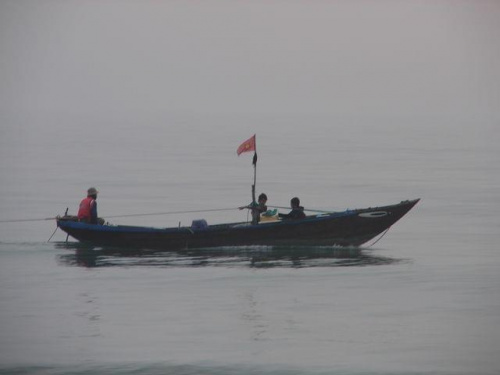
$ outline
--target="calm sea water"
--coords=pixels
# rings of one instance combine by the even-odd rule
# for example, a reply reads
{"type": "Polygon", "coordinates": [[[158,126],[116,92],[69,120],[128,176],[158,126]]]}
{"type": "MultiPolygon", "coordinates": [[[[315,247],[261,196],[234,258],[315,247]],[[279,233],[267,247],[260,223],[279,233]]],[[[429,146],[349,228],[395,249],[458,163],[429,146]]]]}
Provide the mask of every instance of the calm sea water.
{"type": "Polygon", "coordinates": [[[449,124],[412,120],[357,123],[349,119],[259,117],[242,119],[220,116],[200,118],[169,118],[137,128],[133,120],[95,124],[74,118],[71,127],[64,122],[26,118],[23,127],[9,126],[2,129],[1,150],[0,220],[51,218],[68,210],[74,214],[89,185],[99,188],[99,216],[222,208],[229,211],[110,219],[111,223],[166,226],[204,217],[211,223],[246,219],[246,213],[233,208],[249,202],[253,173],[250,154],[237,157],[235,151],[240,143],[256,132],[259,152],[257,192],[267,192],[270,204],[284,206],[297,194],[307,208],[343,209],[395,203],[405,199],[422,198],[421,202],[377,243],[360,249],[310,248],[268,248],[216,249],[212,251],[121,253],[115,250],[91,251],[72,242],[65,244],[65,234],[58,232],[47,242],[56,227],[52,220],[0,224],[0,373],[9,374],[346,374],[497,374],[500,370],[500,261],[499,236],[500,184],[499,131],[492,124],[449,124]]]}

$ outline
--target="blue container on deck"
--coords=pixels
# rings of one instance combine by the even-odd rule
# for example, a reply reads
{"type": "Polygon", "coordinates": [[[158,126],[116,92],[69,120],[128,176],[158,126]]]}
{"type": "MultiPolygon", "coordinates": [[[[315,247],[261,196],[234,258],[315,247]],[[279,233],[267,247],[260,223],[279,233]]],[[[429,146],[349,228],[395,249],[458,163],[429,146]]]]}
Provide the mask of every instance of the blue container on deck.
{"type": "Polygon", "coordinates": [[[204,219],[200,219],[196,220],[193,220],[192,222],[191,229],[196,230],[204,229],[208,228],[208,225],[206,220],[204,219]]]}

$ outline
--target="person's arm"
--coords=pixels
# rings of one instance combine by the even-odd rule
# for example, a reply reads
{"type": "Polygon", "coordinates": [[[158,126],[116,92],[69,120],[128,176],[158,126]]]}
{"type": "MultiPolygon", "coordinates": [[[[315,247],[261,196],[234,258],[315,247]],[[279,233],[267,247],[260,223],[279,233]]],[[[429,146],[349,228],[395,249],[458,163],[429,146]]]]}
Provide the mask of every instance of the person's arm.
{"type": "Polygon", "coordinates": [[[245,206],[238,207],[240,211],[241,210],[246,209],[251,209],[251,210],[255,209],[255,208],[257,205],[257,203],[253,202],[245,206]]]}
{"type": "Polygon", "coordinates": [[[97,203],[94,199],[91,203],[91,214],[90,223],[95,224],[99,223],[98,222],[97,205],[97,203]]]}

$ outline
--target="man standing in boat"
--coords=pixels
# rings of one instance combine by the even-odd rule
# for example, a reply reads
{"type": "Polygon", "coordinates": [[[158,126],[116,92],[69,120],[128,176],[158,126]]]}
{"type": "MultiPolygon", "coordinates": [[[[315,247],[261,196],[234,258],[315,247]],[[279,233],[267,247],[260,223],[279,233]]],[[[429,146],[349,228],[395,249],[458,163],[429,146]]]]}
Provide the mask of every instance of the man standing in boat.
{"type": "Polygon", "coordinates": [[[295,220],[304,219],[306,216],[304,212],[304,207],[300,206],[300,201],[298,197],[295,197],[291,199],[291,206],[292,210],[287,214],[278,214],[280,215],[278,216],[284,220],[295,220]]]}
{"type": "Polygon", "coordinates": [[[238,208],[241,209],[239,210],[246,208],[251,209],[252,219],[252,224],[258,224],[260,220],[260,216],[261,214],[266,212],[267,210],[267,195],[263,193],[261,193],[258,198],[258,203],[252,202],[250,205],[238,208]]]}
{"type": "Polygon", "coordinates": [[[87,197],[82,200],[79,207],[78,216],[78,220],[84,222],[91,224],[98,224],[97,205],[96,201],[98,192],[93,186],[87,190],[87,197]]]}

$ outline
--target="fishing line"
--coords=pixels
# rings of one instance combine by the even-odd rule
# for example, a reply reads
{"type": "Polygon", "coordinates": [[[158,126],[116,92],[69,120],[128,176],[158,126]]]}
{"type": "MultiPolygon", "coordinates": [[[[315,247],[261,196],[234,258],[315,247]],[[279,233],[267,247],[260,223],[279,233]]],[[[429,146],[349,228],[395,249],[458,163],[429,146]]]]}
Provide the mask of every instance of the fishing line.
{"type": "MultiPolygon", "coordinates": [[[[212,209],[202,210],[173,211],[164,212],[150,213],[124,214],[125,215],[105,215],[105,219],[112,218],[138,217],[143,216],[156,216],[178,214],[198,213],[211,212],[216,212],[231,211],[239,209],[239,207],[233,207],[231,208],[212,209]]],[[[59,217],[49,217],[47,218],[25,219],[10,219],[0,220],[0,223],[10,223],[31,222],[44,221],[55,220],[59,217]]],[[[314,212],[321,213],[331,213],[332,211],[317,210],[311,209],[304,209],[304,211],[314,212]]],[[[290,207],[276,206],[268,206],[272,208],[285,209],[290,209],[290,207]]]]}
{"type": "Polygon", "coordinates": [[[197,213],[210,212],[217,212],[235,210],[238,208],[225,208],[223,209],[215,209],[199,210],[177,211],[162,212],[156,213],[131,214],[122,215],[118,215],[104,216],[107,218],[121,218],[125,217],[146,216],[155,216],[175,214],[197,213]]]}
{"type": "MultiPolygon", "coordinates": [[[[105,216],[107,220],[107,218],[120,218],[127,217],[150,216],[155,216],[175,214],[197,213],[210,212],[232,211],[238,209],[233,207],[233,208],[214,209],[200,210],[176,211],[163,212],[153,213],[141,213],[135,214],[115,215],[105,216]]],[[[60,217],[52,217],[48,218],[28,219],[14,219],[0,220],[0,223],[7,223],[26,222],[45,221],[58,219],[60,217]]]]}
{"type": "Polygon", "coordinates": [[[23,219],[5,220],[0,220],[0,223],[7,223],[24,222],[28,222],[41,221],[54,220],[58,219],[55,217],[52,217],[50,218],[29,219],[23,219]]]}

